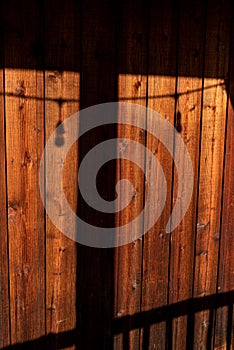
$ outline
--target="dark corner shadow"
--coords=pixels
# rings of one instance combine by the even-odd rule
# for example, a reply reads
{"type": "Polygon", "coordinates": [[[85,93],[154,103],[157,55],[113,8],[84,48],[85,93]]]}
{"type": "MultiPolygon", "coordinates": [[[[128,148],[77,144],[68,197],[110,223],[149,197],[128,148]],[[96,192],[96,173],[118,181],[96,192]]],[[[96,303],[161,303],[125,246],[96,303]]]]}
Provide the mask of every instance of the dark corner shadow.
{"type": "MultiPolygon", "coordinates": [[[[211,316],[218,308],[226,306],[228,307],[228,314],[229,320],[226,343],[228,349],[230,349],[232,343],[231,335],[233,326],[232,322],[234,297],[234,291],[224,293],[216,294],[200,298],[190,299],[167,306],[165,306],[132,315],[117,318],[112,320],[112,324],[113,336],[117,334],[123,334],[123,339],[127,341],[129,332],[134,329],[142,328],[144,331],[144,340],[143,338],[144,349],[147,349],[149,344],[149,330],[151,325],[164,321],[170,324],[173,319],[183,316],[188,316],[189,320],[193,320],[195,313],[207,310],[210,311],[211,316]]],[[[4,350],[39,349],[50,349],[50,345],[56,342],[58,350],[76,345],[76,329],[56,334],[52,333],[34,340],[16,344],[2,348],[0,350],[4,350]]],[[[195,325],[192,323],[187,330],[187,337],[191,336],[191,327],[195,325]]],[[[187,350],[191,349],[193,338],[190,338],[190,340],[187,344],[187,350]]],[[[128,349],[128,344],[124,344],[124,349],[128,349]]],[[[168,337],[172,337],[172,334],[168,334],[168,337]]]]}

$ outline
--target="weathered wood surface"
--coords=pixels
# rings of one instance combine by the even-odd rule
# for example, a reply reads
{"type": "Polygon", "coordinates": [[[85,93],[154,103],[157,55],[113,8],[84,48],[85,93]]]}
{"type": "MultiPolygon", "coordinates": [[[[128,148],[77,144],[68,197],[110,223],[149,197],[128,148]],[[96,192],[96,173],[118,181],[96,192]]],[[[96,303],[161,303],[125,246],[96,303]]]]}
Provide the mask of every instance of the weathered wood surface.
{"type": "MultiPolygon", "coordinates": [[[[5,139],[5,129],[4,96],[4,71],[2,67],[0,70],[0,147],[1,151],[0,164],[0,218],[1,222],[0,229],[0,296],[1,294],[0,303],[0,348],[10,345],[9,304],[9,274],[8,265],[9,261],[8,256],[8,247],[7,224],[7,218],[6,195],[7,189],[6,178],[6,174],[5,139]]],[[[1,26],[0,45],[3,46],[3,29],[2,27],[3,23],[1,14],[0,20],[1,26]]],[[[0,66],[3,67],[4,58],[2,50],[0,57],[0,66]]],[[[2,14],[2,6],[0,9],[2,14]]]]}
{"type": "MultiPolygon", "coordinates": [[[[170,261],[169,304],[192,298],[193,287],[194,259],[194,249],[196,230],[196,215],[199,160],[200,124],[202,93],[203,56],[204,48],[205,14],[205,3],[202,1],[193,1],[189,3],[181,0],[179,8],[179,20],[177,58],[177,94],[175,123],[176,129],[180,134],[190,154],[191,159],[194,171],[193,186],[193,195],[191,199],[189,208],[182,221],[171,235],[170,261]],[[191,75],[195,76],[191,79],[189,79],[191,75]]],[[[169,348],[180,349],[191,348],[190,343],[192,337],[189,333],[194,320],[184,316],[178,318],[173,321],[172,329],[173,337],[168,339],[169,348]]],[[[177,178],[175,167],[173,181],[173,204],[177,198],[178,182],[184,182],[183,177],[177,178]]],[[[175,157],[180,157],[180,161],[184,163],[184,155],[175,143],[175,147],[174,151],[175,157]]],[[[170,333],[170,324],[168,332],[170,333]]]]}
{"type": "MultiPolygon", "coordinates": [[[[173,125],[174,124],[175,104],[176,82],[176,59],[172,60],[171,57],[176,57],[177,43],[177,39],[175,35],[178,29],[178,10],[171,0],[162,3],[152,2],[150,9],[149,26],[149,68],[157,74],[148,74],[148,107],[156,111],[173,125]],[[165,77],[159,74],[160,71],[165,71],[165,77]]],[[[146,143],[151,152],[156,156],[163,168],[164,174],[167,181],[167,197],[164,209],[157,223],[144,237],[142,288],[142,301],[141,310],[144,311],[154,309],[168,304],[168,269],[170,250],[170,234],[166,233],[166,226],[170,216],[171,208],[172,174],[172,159],[165,147],[155,138],[148,134],[146,143]]],[[[167,326],[165,321],[158,324],[152,325],[149,329],[149,320],[145,320],[146,325],[141,334],[141,348],[148,348],[165,349],[167,341],[167,326]]],[[[147,193],[154,198],[150,212],[146,213],[144,220],[146,224],[150,218],[151,211],[155,210],[159,189],[156,187],[154,193],[147,193]]],[[[151,172],[151,164],[149,159],[146,159],[146,173],[147,183],[155,181],[154,176],[151,172]]],[[[148,119],[147,124],[150,130],[156,132],[158,126],[156,122],[148,119]]]]}
{"type": "MultiPolygon", "coordinates": [[[[94,0],[42,1],[24,1],[5,0],[1,2],[0,45],[0,221],[0,349],[107,349],[170,349],[177,350],[233,349],[233,309],[230,292],[234,290],[233,231],[233,139],[234,73],[233,18],[233,4],[228,0],[144,2],[130,0],[98,3],[94,0]],[[83,136],[70,150],[63,167],[63,187],[71,207],[82,218],[92,224],[109,227],[127,224],[141,212],[148,195],[156,200],[157,184],[154,193],[147,193],[148,182],[153,181],[150,160],[145,155],[128,150],[127,144],[116,144],[116,153],[120,148],[135,160],[143,158],[145,166],[145,174],[131,162],[120,160],[110,162],[98,173],[97,184],[99,193],[107,200],[115,199],[115,184],[122,178],[132,181],[136,193],[128,207],[115,215],[97,213],[86,204],[77,189],[77,175],[79,164],[90,149],[100,142],[116,137],[132,139],[149,148],[161,163],[167,182],[167,195],[165,207],[158,221],[144,237],[125,246],[113,249],[100,249],[82,246],[65,237],[52,223],[45,213],[39,193],[38,174],[40,160],[46,142],[58,125],[76,111],[96,104],[113,101],[123,101],[151,107],[174,125],[187,146],[194,169],[194,190],[189,208],[181,223],[172,233],[166,233],[165,228],[177,197],[178,183],[183,182],[170,155],[164,146],[151,135],[134,127],[119,125],[95,129],[83,136]],[[216,297],[221,306],[216,310],[215,305],[216,297]]],[[[138,228],[142,232],[156,206],[154,202],[138,228]]],[[[153,130],[158,126],[145,115],[145,124],[153,130]]],[[[174,153],[184,163],[184,156],[174,143],[174,153]]],[[[126,194],[122,191],[119,200],[126,194]]]]}
{"type": "MultiPolygon", "coordinates": [[[[147,22],[148,16],[147,9],[144,5],[144,1],[140,0],[133,2],[128,0],[119,6],[118,11],[118,48],[117,61],[118,83],[118,100],[124,102],[135,103],[146,106],[147,100],[147,43],[148,29],[147,22]],[[132,74],[121,74],[125,70],[132,74]],[[133,15],[129,19],[129,12],[133,15]]],[[[115,262],[116,266],[115,279],[116,283],[115,290],[115,317],[121,317],[125,315],[133,315],[141,310],[142,252],[143,247],[141,238],[134,241],[128,245],[117,248],[115,262]]],[[[125,225],[139,215],[143,209],[144,201],[144,175],[141,169],[133,163],[122,159],[118,161],[117,176],[117,181],[124,178],[130,180],[135,190],[132,200],[128,207],[120,212],[117,217],[117,226],[125,225]]],[[[145,155],[134,150],[128,148],[128,139],[136,141],[145,144],[145,135],[144,130],[140,130],[130,125],[128,126],[119,125],[117,136],[120,140],[126,138],[126,142],[119,143],[123,157],[126,156],[136,161],[144,160],[145,155]]],[[[126,325],[126,334],[119,336],[115,340],[114,349],[126,348],[135,350],[139,343],[140,329],[127,332],[127,328],[132,326],[130,321],[130,325],[126,325]]],[[[119,200],[122,201],[125,194],[125,189],[123,188],[119,200]]],[[[143,231],[143,223],[142,220],[139,224],[138,230],[143,231]]],[[[134,236],[138,232],[130,232],[134,236]]]]}
{"type": "MultiPolygon", "coordinates": [[[[234,273],[233,269],[234,263],[234,221],[233,217],[234,195],[234,115],[234,60],[232,59],[229,64],[229,83],[228,87],[229,93],[227,114],[226,131],[225,156],[224,163],[222,206],[222,211],[220,237],[219,271],[218,276],[217,290],[219,294],[234,289],[234,273]]],[[[230,350],[234,348],[234,314],[232,305],[217,309],[216,315],[215,340],[214,345],[215,349],[228,349],[229,345],[230,350]]],[[[234,51],[234,38],[233,34],[234,30],[234,26],[232,24],[232,31],[230,51],[230,57],[233,57],[234,51]]]]}
{"type": "MultiPolygon", "coordinates": [[[[51,1],[44,6],[45,46],[45,124],[45,136],[47,141],[57,126],[61,123],[68,117],[79,110],[80,96],[80,36],[80,3],[72,0],[62,3],[58,7],[56,1],[51,1]],[[64,66],[70,66],[70,71],[65,71],[64,66]]],[[[77,250],[77,244],[65,236],[53,225],[47,216],[46,221],[46,332],[57,334],[76,328],[76,290],[77,250]]],[[[63,168],[63,188],[69,203],[74,211],[77,212],[78,189],[77,188],[78,146],[76,142],[67,155],[63,168]]],[[[57,147],[64,142],[66,142],[66,134],[57,135],[57,147]]],[[[58,349],[59,343],[57,340],[48,342],[48,348],[53,349],[58,349]]],[[[49,190],[51,184],[46,181],[46,187],[49,190]]],[[[46,162],[46,168],[50,168],[49,162],[46,162]]],[[[68,348],[69,349],[75,349],[75,345],[68,348]]]]}
{"type": "Polygon", "coordinates": [[[43,72],[41,65],[43,57],[41,52],[35,48],[40,46],[40,33],[42,29],[41,16],[41,9],[38,2],[24,1],[20,3],[13,1],[5,1],[3,5],[4,27],[5,101],[6,136],[7,182],[9,263],[11,343],[20,343],[37,338],[43,335],[45,331],[45,258],[44,209],[40,197],[38,179],[39,165],[44,145],[44,85],[43,72]]]}
{"type": "MultiPolygon", "coordinates": [[[[223,7],[219,1],[208,1],[206,31],[206,41],[204,57],[204,76],[201,131],[201,141],[199,171],[199,192],[197,216],[197,229],[195,259],[194,297],[201,297],[207,295],[216,294],[218,264],[220,233],[220,219],[222,200],[222,187],[225,135],[226,120],[227,94],[224,88],[224,83],[228,78],[229,52],[229,45],[224,46],[224,42],[229,43],[230,39],[230,26],[225,25],[230,22],[230,10],[229,6],[223,7]],[[221,78],[207,78],[210,71],[214,77],[218,76],[221,78]],[[218,52],[221,54],[214,56],[214,52],[218,52]]],[[[213,330],[215,319],[215,314],[214,309],[196,314],[195,320],[194,347],[204,349],[212,349],[213,345],[213,330]]]]}

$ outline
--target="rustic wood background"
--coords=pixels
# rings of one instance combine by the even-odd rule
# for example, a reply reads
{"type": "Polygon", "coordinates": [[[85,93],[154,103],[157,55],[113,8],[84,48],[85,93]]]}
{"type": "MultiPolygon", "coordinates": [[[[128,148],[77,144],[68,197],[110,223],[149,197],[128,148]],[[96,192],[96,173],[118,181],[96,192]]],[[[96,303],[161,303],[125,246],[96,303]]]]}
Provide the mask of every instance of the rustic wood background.
{"type": "MultiPolygon", "coordinates": [[[[233,326],[234,272],[234,221],[233,217],[234,179],[234,73],[233,7],[232,0],[175,0],[155,1],[127,0],[123,1],[69,0],[65,1],[3,0],[0,4],[0,215],[0,349],[10,350],[29,349],[106,349],[125,350],[150,349],[163,350],[234,349],[233,326]],[[114,185],[119,178],[129,178],[137,191],[130,207],[115,216],[96,213],[83,202],[76,188],[78,165],[88,150],[105,139],[126,136],[147,146],[157,157],[162,165],[167,180],[168,190],[165,208],[156,225],[142,239],[117,249],[98,249],[82,246],[68,239],[56,229],[45,214],[39,193],[38,176],[39,163],[46,141],[59,123],[78,110],[96,104],[110,101],[126,101],[140,104],[154,109],[176,126],[188,148],[195,171],[194,191],[190,207],[180,225],[169,235],[164,230],[177,196],[177,176],[172,159],[162,145],[152,137],[133,127],[100,128],[88,133],[70,151],[63,169],[64,190],[72,207],[81,217],[110,226],[124,224],[136,216],[143,208],[146,187],[144,175],[134,164],[124,161],[112,162],[103,168],[97,180],[100,192],[106,200],[115,198],[114,185]]],[[[146,173],[150,173],[150,163],[145,159],[146,173]]]]}

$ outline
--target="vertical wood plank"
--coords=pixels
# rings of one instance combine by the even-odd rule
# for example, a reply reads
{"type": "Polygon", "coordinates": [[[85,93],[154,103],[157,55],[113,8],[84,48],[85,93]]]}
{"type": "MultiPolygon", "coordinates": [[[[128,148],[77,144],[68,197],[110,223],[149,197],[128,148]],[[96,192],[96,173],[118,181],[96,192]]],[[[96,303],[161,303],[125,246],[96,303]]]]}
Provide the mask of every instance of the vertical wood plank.
{"type": "MultiPolygon", "coordinates": [[[[79,260],[77,272],[78,284],[78,297],[77,301],[78,323],[79,340],[78,347],[82,349],[101,349],[106,350],[112,348],[111,322],[113,314],[113,249],[103,249],[78,245],[78,258],[79,260]]],[[[106,0],[101,3],[94,0],[83,0],[82,5],[82,66],[81,95],[81,109],[100,103],[110,102],[115,100],[115,34],[115,2],[111,2],[106,0]]],[[[115,137],[116,133],[112,126],[105,126],[90,131],[79,140],[79,161],[81,162],[86,153],[97,144],[110,138],[115,137]]],[[[91,225],[100,226],[114,227],[114,214],[105,215],[96,211],[87,205],[79,195],[79,204],[78,215],[91,225]]],[[[114,198],[115,166],[111,163],[102,168],[100,171],[101,176],[97,176],[97,189],[104,198],[111,200],[114,198]]]]}
{"type": "Polygon", "coordinates": [[[44,138],[43,134],[44,122],[43,82],[41,36],[42,31],[41,22],[40,5],[37,1],[24,1],[20,2],[10,1],[4,1],[3,6],[4,17],[5,69],[6,147],[7,154],[8,214],[9,251],[11,331],[11,340],[13,344],[37,338],[45,334],[45,312],[44,303],[45,299],[44,260],[44,212],[39,192],[38,179],[39,162],[43,149],[44,138]]]}
{"type": "MultiPolygon", "coordinates": [[[[208,1],[205,56],[203,101],[202,112],[201,148],[200,157],[199,191],[197,221],[196,251],[195,264],[194,289],[194,297],[200,297],[216,293],[218,265],[219,240],[220,236],[220,218],[222,194],[222,180],[224,149],[227,100],[227,94],[225,89],[224,82],[228,79],[229,47],[230,19],[229,15],[230,11],[230,3],[227,1],[208,1]]],[[[210,311],[206,311],[196,314],[195,320],[194,343],[195,349],[207,349],[208,345],[213,343],[213,324],[210,324],[210,311]]]]}
{"type": "MultiPolygon", "coordinates": [[[[176,127],[188,149],[192,162],[194,170],[194,186],[194,190],[188,210],[182,221],[172,233],[171,238],[170,272],[169,297],[169,302],[174,303],[188,299],[192,297],[193,281],[194,249],[194,244],[196,228],[196,224],[194,219],[196,216],[196,199],[199,159],[200,121],[202,90],[202,74],[204,37],[205,3],[202,1],[195,1],[187,2],[182,0],[179,4],[179,16],[180,20],[179,29],[178,64],[177,93],[178,96],[176,110],[176,127]]],[[[172,349],[186,349],[186,338],[187,316],[179,317],[173,321],[173,326],[172,349]]],[[[176,168],[174,171],[174,179],[173,202],[177,199],[177,184],[179,181],[183,183],[183,177],[176,178],[176,168]]],[[[183,157],[175,142],[175,156],[180,156],[180,160],[183,164],[183,157]]],[[[187,310],[188,314],[192,310],[187,310]]]]}
{"type": "MultiPolygon", "coordinates": [[[[46,141],[59,124],[79,110],[80,92],[80,3],[72,0],[64,2],[59,2],[51,0],[44,4],[45,32],[46,32],[45,41],[45,63],[46,67],[45,76],[45,119],[46,141]]],[[[55,227],[47,216],[46,223],[46,327],[47,333],[52,332],[56,334],[76,328],[76,306],[77,280],[76,276],[77,264],[77,243],[68,238],[55,227]]],[[[78,192],[77,185],[78,163],[78,146],[76,142],[70,150],[63,165],[63,186],[66,197],[74,212],[77,212],[77,204],[78,192]]],[[[61,349],[56,336],[53,342],[48,345],[50,349],[61,349]]],[[[64,142],[65,135],[58,135],[58,148],[60,142],[64,142]]],[[[75,344],[67,348],[65,349],[75,349],[75,344]]],[[[47,190],[49,190],[50,183],[46,182],[47,190]]],[[[45,165],[50,168],[50,163],[45,165]]]]}
{"type": "MultiPolygon", "coordinates": [[[[147,82],[147,73],[148,7],[142,0],[133,2],[129,0],[119,4],[118,11],[118,54],[117,58],[118,78],[118,100],[130,103],[135,103],[146,106],[147,82]]],[[[142,240],[141,238],[127,245],[117,248],[115,262],[115,318],[131,314],[134,319],[134,314],[140,311],[141,307],[141,289],[142,267],[142,240]]],[[[128,150],[127,143],[123,145],[124,150],[124,154],[127,154],[133,162],[122,160],[117,161],[117,182],[121,179],[128,179],[132,184],[135,190],[135,194],[129,206],[124,210],[117,214],[116,220],[117,226],[125,225],[136,217],[143,210],[144,196],[144,173],[133,163],[138,159],[144,155],[128,150]]],[[[124,126],[118,125],[118,138],[128,138],[145,145],[145,135],[144,131],[127,125],[124,126]]],[[[135,349],[139,347],[140,333],[139,329],[131,330],[131,317],[130,323],[125,325],[126,327],[125,332],[129,332],[129,344],[128,349],[135,349]]],[[[124,348],[126,344],[121,344],[124,339],[119,335],[115,338],[114,345],[114,349],[124,348]]],[[[143,221],[138,228],[141,232],[143,229],[143,221]]],[[[132,232],[133,236],[137,232],[132,232]]],[[[126,194],[122,193],[122,197],[126,194]]]]}
{"type": "MultiPolygon", "coordinates": [[[[234,257],[233,253],[234,249],[234,220],[233,216],[234,196],[234,134],[234,61],[233,57],[234,53],[234,48],[233,23],[232,26],[232,30],[230,64],[230,79],[229,84],[227,87],[229,91],[228,110],[227,118],[226,135],[225,155],[224,172],[223,201],[221,227],[220,253],[219,264],[218,293],[224,293],[234,290],[234,257]]],[[[232,308],[226,307],[218,308],[216,316],[215,341],[214,346],[215,349],[233,349],[234,339],[234,316],[232,312],[232,308]]]]}
{"type": "Polygon", "coordinates": [[[0,348],[10,345],[9,310],[9,281],[8,258],[8,248],[7,225],[6,197],[7,186],[6,179],[5,138],[5,123],[4,116],[5,118],[4,105],[4,58],[3,27],[2,10],[2,6],[0,6],[1,13],[0,18],[0,45],[1,49],[0,60],[0,147],[1,151],[0,164],[0,216],[1,220],[0,231],[0,293],[1,297],[0,302],[0,348]]]}
{"type": "MultiPolygon", "coordinates": [[[[177,33],[177,10],[173,1],[168,0],[162,3],[152,2],[150,13],[149,52],[148,101],[148,107],[156,111],[173,125],[174,124],[176,77],[176,55],[177,33]]],[[[159,219],[154,227],[145,235],[144,240],[143,277],[142,278],[142,311],[150,310],[159,307],[167,305],[169,251],[170,235],[166,233],[166,226],[170,216],[171,200],[172,174],[172,161],[171,157],[159,141],[148,134],[147,137],[147,148],[155,155],[162,166],[167,182],[168,193],[164,209],[159,219]]],[[[166,322],[161,322],[150,327],[148,343],[150,349],[166,349],[166,322]]],[[[148,182],[155,182],[155,174],[151,174],[150,160],[146,159],[146,175],[148,182]]],[[[155,209],[157,193],[148,193],[148,195],[153,195],[155,199],[149,213],[146,212],[145,223],[155,209]]],[[[158,124],[148,120],[148,126],[150,130],[156,130],[158,124]]],[[[147,337],[144,333],[143,338],[147,337]]]]}

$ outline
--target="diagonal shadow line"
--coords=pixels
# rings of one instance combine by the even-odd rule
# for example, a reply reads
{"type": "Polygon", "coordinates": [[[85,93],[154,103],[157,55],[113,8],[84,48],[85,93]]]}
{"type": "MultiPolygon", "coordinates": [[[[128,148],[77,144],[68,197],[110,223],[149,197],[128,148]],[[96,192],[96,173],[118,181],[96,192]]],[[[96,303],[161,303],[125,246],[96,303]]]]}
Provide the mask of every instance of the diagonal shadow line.
{"type": "Polygon", "coordinates": [[[76,342],[77,334],[76,336],[77,331],[75,330],[70,330],[72,331],[68,331],[60,333],[49,333],[49,334],[33,340],[15,344],[0,349],[1,350],[17,350],[28,349],[33,350],[34,348],[37,349],[50,349],[50,344],[56,343],[57,347],[55,348],[60,349],[61,349],[73,346],[76,342]]]}
{"type": "MultiPolygon", "coordinates": [[[[128,343],[128,333],[133,329],[146,327],[145,332],[146,332],[145,337],[149,335],[149,329],[150,325],[161,322],[165,320],[170,321],[174,318],[187,315],[189,316],[192,309],[192,313],[207,310],[211,310],[211,312],[220,307],[229,306],[229,333],[232,326],[231,324],[232,320],[230,314],[233,310],[234,296],[234,291],[224,293],[216,294],[200,298],[190,299],[167,306],[163,306],[158,308],[119,318],[113,320],[112,326],[113,336],[117,334],[123,333],[127,345],[128,343]]],[[[0,350],[16,350],[29,349],[31,350],[35,348],[40,349],[50,349],[50,344],[57,343],[57,349],[61,349],[72,346],[76,344],[77,336],[77,330],[74,329],[69,331],[58,333],[52,333],[33,340],[24,342],[1,348],[0,350]]],[[[145,338],[143,343],[148,344],[148,339],[145,338]]],[[[231,339],[230,333],[227,339],[231,339]]]]}
{"type": "Polygon", "coordinates": [[[153,324],[161,322],[166,320],[183,316],[189,315],[191,311],[194,313],[206,310],[210,310],[229,305],[232,305],[234,302],[234,291],[229,292],[217,294],[198,298],[190,299],[173,304],[172,305],[164,306],[154,309],[126,316],[119,318],[113,320],[113,326],[114,334],[118,334],[123,332],[124,330],[122,326],[128,324],[129,328],[129,331],[135,329],[143,327],[146,319],[148,324],[153,324]]]}

